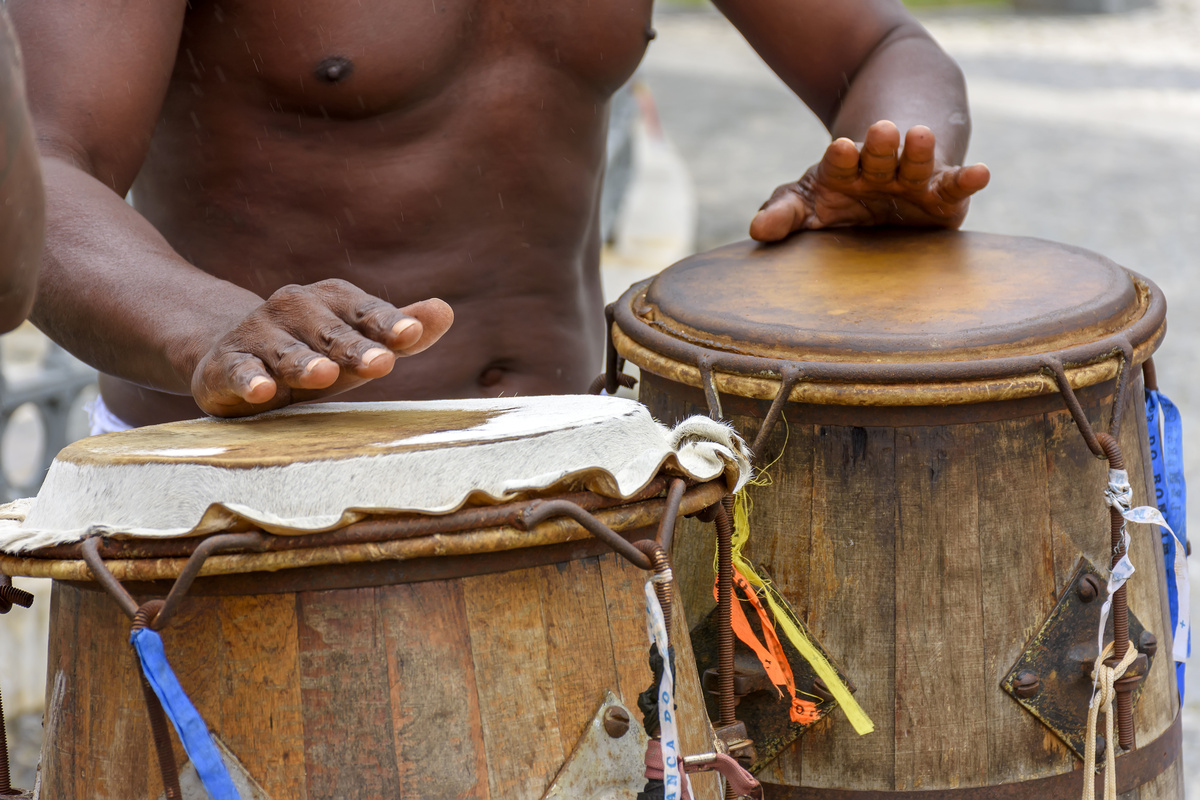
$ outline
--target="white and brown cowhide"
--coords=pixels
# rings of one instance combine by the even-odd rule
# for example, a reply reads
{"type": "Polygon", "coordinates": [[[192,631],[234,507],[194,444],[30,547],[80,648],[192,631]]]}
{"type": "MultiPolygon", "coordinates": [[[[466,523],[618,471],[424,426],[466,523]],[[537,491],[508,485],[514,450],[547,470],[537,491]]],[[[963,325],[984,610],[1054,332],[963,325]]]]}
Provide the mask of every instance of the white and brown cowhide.
{"type": "Polygon", "coordinates": [[[220,531],[245,521],[275,533],[306,533],[337,528],[370,514],[394,512],[445,513],[469,505],[505,502],[525,496],[586,489],[611,497],[631,497],[663,470],[703,481],[723,476],[733,491],[750,477],[745,445],[727,426],[696,416],[670,430],[653,420],[644,405],[618,397],[556,396],[500,399],[299,406],[240,420],[200,419],[87,438],[68,446],[58,455],[37,498],[0,507],[0,551],[11,553],[80,540],[90,532],[143,537],[179,536],[220,531]]]}

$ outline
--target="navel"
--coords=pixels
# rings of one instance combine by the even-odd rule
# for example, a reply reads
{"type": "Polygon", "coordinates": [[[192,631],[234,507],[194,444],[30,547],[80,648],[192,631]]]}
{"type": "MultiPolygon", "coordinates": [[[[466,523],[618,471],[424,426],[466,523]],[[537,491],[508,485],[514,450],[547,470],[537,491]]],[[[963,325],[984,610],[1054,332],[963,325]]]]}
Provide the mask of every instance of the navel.
{"type": "Polygon", "coordinates": [[[328,83],[339,83],[350,77],[354,69],[354,64],[350,59],[339,56],[332,56],[323,60],[315,67],[314,74],[317,80],[328,83]]]}

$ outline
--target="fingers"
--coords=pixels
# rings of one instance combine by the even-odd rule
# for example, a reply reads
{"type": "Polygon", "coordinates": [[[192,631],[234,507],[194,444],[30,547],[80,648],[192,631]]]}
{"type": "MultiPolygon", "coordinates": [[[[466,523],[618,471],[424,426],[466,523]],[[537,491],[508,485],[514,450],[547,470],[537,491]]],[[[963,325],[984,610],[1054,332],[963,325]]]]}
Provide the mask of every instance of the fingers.
{"type": "Polygon", "coordinates": [[[896,177],[900,144],[900,134],[898,129],[892,122],[884,120],[875,123],[868,129],[860,157],[860,172],[863,180],[869,184],[882,185],[892,182],[896,177]]]}
{"type": "Polygon", "coordinates": [[[778,187],[751,222],[749,233],[752,239],[762,242],[780,241],[791,233],[804,227],[810,212],[808,205],[798,192],[796,183],[778,187]]]}
{"type": "Polygon", "coordinates": [[[913,189],[926,185],[932,176],[935,168],[935,136],[927,126],[915,126],[907,132],[897,171],[897,176],[900,182],[913,189]]]}
{"type": "Polygon", "coordinates": [[[967,167],[950,168],[941,173],[936,180],[935,193],[949,203],[961,203],[975,193],[986,187],[990,179],[990,172],[984,164],[977,164],[967,167]]]}
{"type": "Polygon", "coordinates": [[[282,287],[216,344],[200,362],[193,374],[193,396],[206,412],[224,416],[253,413],[291,403],[292,390],[301,390],[303,396],[341,391],[368,380],[385,376],[392,370],[396,357],[415,354],[434,344],[453,323],[453,311],[442,300],[425,300],[400,309],[341,280],[329,280],[306,286],[282,287]]]}
{"type": "Polygon", "coordinates": [[[842,137],[830,143],[817,167],[817,177],[820,181],[838,188],[849,185],[859,177],[860,155],[857,147],[852,140],[842,137]]]}
{"type": "Polygon", "coordinates": [[[448,304],[439,299],[432,298],[405,307],[400,311],[417,321],[417,325],[405,331],[404,336],[412,339],[412,343],[404,345],[401,350],[402,355],[414,355],[423,351],[438,341],[454,322],[454,312],[448,304]]]}

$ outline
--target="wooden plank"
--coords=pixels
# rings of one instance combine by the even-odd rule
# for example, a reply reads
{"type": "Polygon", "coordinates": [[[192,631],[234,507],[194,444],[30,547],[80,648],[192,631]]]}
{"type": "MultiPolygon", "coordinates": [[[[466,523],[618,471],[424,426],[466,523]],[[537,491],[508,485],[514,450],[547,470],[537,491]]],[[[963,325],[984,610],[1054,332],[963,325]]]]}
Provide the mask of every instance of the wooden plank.
{"type": "Polygon", "coordinates": [[[75,688],[69,699],[76,707],[75,797],[87,797],[99,800],[126,800],[131,797],[157,797],[162,789],[149,723],[139,681],[135,654],[129,643],[130,622],[110,596],[103,592],[79,591],[79,630],[84,639],[78,650],[75,688]]]}
{"type": "Polygon", "coordinates": [[[540,594],[538,569],[534,568],[517,572],[471,577],[462,580],[466,613],[478,691],[484,743],[489,771],[489,786],[491,797],[518,800],[539,798],[564,761],[553,688],[540,594]]]}
{"type": "Polygon", "coordinates": [[[555,703],[563,753],[569,756],[603,700],[607,691],[620,691],[620,678],[616,668],[611,635],[608,629],[603,579],[597,559],[589,558],[570,562],[540,567],[536,570],[542,605],[548,657],[551,665],[555,703]]]}
{"type": "Polygon", "coordinates": [[[835,713],[817,729],[811,730],[776,760],[787,783],[797,783],[801,767],[805,786],[830,787],[845,786],[847,777],[853,775],[856,790],[892,790],[895,784],[895,618],[896,542],[895,435],[893,428],[818,427],[813,449],[810,579],[813,585],[809,600],[810,632],[847,672],[857,689],[855,697],[876,725],[873,734],[861,738],[840,714],[835,713]]]}
{"type": "Polygon", "coordinates": [[[983,631],[980,594],[981,579],[975,438],[971,426],[905,428],[896,432],[896,469],[899,512],[896,551],[896,788],[900,790],[947,788],[985,784],[988,773],[983,631]]]}
{"type": "MultiPolygon", "coordinates": [[[[651,686],[652,676],[648,663],[649,644],[646,633],[644,587],[648,574],[615,555],[600,557],[610,632],[621,686],[622,700],[633,713],[636,723],[641,724],[641,716],[637,708],[637,696],[651,686]]],[[[683,609],[675,603],[672,618],[671,636],[676,652],[676,697],[679,714],[681,743],[686,754],[711,751],[710,725],[704,707],[702,691],[688,634],[688,620],[683,609]]],[[[694,788],[707,786],[707,779],[693,781],[694,788]]]]}
{"type": "Polygon", "coordinates": [[[1052,545],[1043,419],[1037,416],[975,425],[975,441],[987,443],[977,452],[978,515],[985,650],[984,691],[986,703],[989,784],[1025,781],[1072,769],[1074,760],[1068,749],[1037,720],[1000,688],[1000,683],[1056,603],[1055,559],[1052,545]]]}
{"type": "Polygon", "coordinates": [[[89,642],[78,635],[80,590],[56,581],[51,590],[50,630],[48,648],[44,732],[40,763],[40,780],[45,797],[75,797],[75,757],[80,747],[80,732],[78,712],[82,703],[78,697],[76,668],[79,662],[79,649],[89,642]]]}
{"type": "Polygon", "coordinates": [[[458,579],[383,587],[378,593],[380,623],[385,639],[396,759],[399,769],[398,797],[486,800],[489,796],[487,772],[476,683],[461,583],[458,579]]]}
{"type": "Polygon", "coordinates": [[[1172,764],[1157,777],[1133,791],[1119,796],[1121,800],[1184,800],[1185,792],[1183,757],[1181,753],[1172,764]]]}
{"type": "Polygon", "coordinates": [[[606,616],[619,687],[615,691],[630,711],[636,709],[638,695],[647,689],[652,679],[647,660],[649,647],[645,623],[645,602],[642,587],[646,579],[646,573],[628,563],[625,559],[610,553],[598,557],[605,601],[606,616]]]}
{"type": "Polygon", "coordinates": [[[387,685],[387,660],[378,623],[374,588],[301,593],[298,597],[298,642],[309,797],[368,798],[393,797],[398,779],[387,685]]]}
{"type": "MultiPolygon", "coordinates": [[[[749,539],[745,553],[763,573],[770,576],[781,593],[805,622],[810,625],[812,617],[809,602],[814,593],[811,585],[811,535],[812,519],[814,450],[822,429],[811,425],[795,424],[788,426],[782,420],[770,437],[764,452],[782,452],[777,461],[764,470],[770,485],[766,487],[748,487],[747,492],[752,504],[749,539]]],[[[711,559],[709,564],[711,600],[711,559]]]]}
{"type": "Polygon", "coordinates": [[[220,676],[220,726],[218,735],[270,797],[305,800],[308,796],[305,772],[303,713],[299,672],[299,651],[295,594],[220,597],[216,615],[219,625],[221,661],[216,665],[220,676]]]}
{"type": "MultiPolygon", "coordinates": [[[[1056,594],[1061,594],[1074,573],[1081,555],[1086,555],[1099,569],[1108,570],[1108,512],[1103,500],[1103,492],[1107,482],[1107,466],[1091,453],[1069,412],[1064,410],[1045,414],[1045,432],[1046,469],[1052,541],[1054,550],[1056,594]]],[[[1090,419],[1095,420],[1102,416],[1094,409],[1089,409],[1090,419]]]]}
{"type": "MultiPolygon", "coordinates": [[[[222,730],[222,697],[221,666],[225,659],[218,610],[219,599],[211,596],[189,596],[184,599],[177,612],[165,627],[160,631],[165,655],[182,688],[209,728],[218,732],[222,730]]],[[[188,759],[179,738],[172,732],[172,741],[177,766],[182,770],[188,759]]]]}

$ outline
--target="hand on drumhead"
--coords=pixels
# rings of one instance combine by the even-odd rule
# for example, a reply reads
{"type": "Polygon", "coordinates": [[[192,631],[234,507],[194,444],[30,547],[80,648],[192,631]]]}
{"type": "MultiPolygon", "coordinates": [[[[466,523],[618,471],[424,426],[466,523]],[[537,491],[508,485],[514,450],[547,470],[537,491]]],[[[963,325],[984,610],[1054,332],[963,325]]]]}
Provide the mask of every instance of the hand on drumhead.
{"type": "Polygon", "coordinates": [[[192,396],[203,411],[214,416],[245,416],[303,401],[333,395],[390,373],[397,357],[417,354],[434,344],[453,323],[453,311],[441,300],[429,299],[399,309],[341,280],[332,279],[305,286],[283,286],[223,337],[201,359],[192,374],[192,396]]]}
{"type": "Polygon", "coordinates": [[[819,164],[812,166],[799,181],[778,187],[750,224],[750,237],[760,241],[779,241],[795,231],[842,226],[877,225],[902,225],[959,228],[966,216],[970,196],[986,186],[991,176],[985,164],[960,167],[945,164],[937,157],[933,132],[924,125],[909,129],[901,149],[899,131],[893,123],[883,120],[872,125],[861,148],[845,137],[831,142],[819,164]]]}

